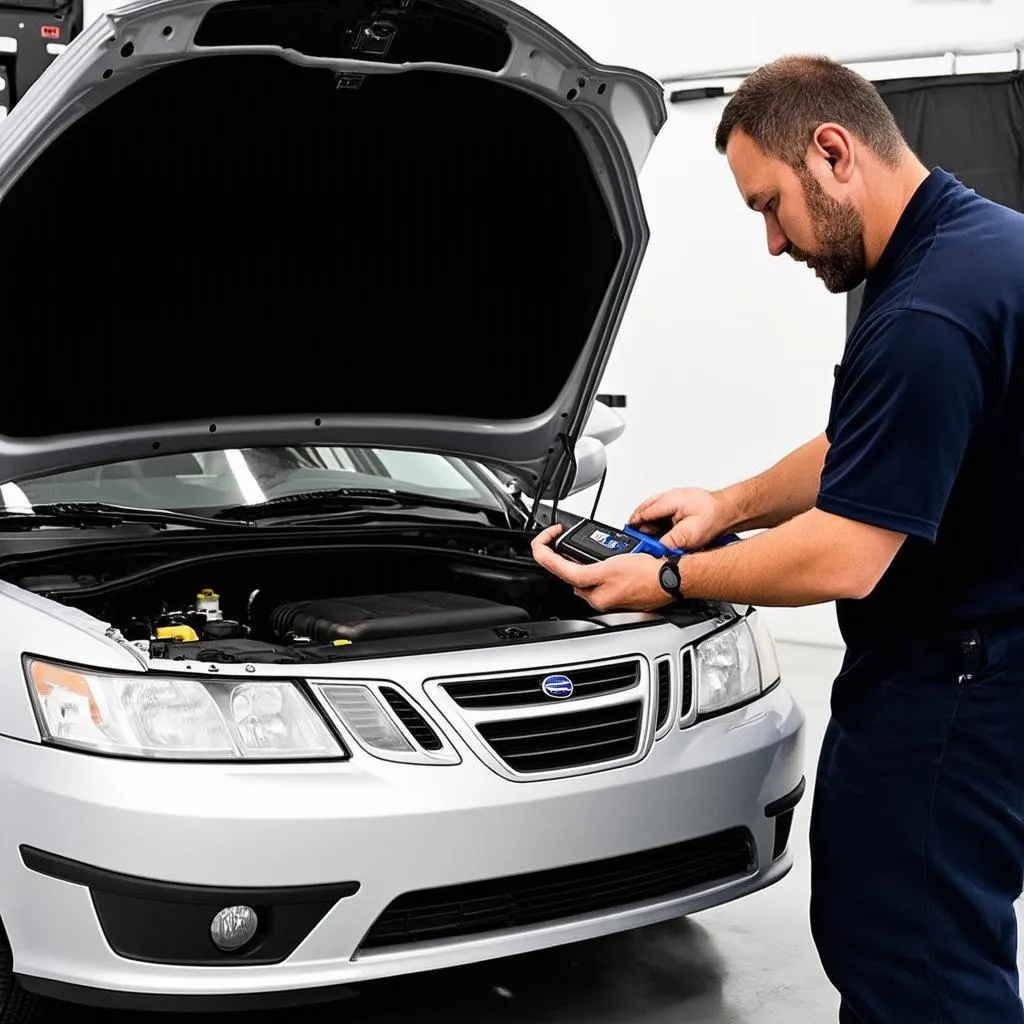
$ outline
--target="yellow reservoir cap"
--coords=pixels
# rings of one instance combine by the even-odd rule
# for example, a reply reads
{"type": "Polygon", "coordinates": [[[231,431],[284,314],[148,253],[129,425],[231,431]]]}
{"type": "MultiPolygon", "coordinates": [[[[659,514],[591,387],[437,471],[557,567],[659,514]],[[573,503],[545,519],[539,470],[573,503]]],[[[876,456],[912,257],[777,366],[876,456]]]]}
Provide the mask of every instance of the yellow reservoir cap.
{"type": "Polygon", "coordinates": [[[169,626],[157,627],[156,632],[157,638],[162,639],[175,639],[183,641],[197,641],[198,637],[193,628],[187,625],[182,624],[169,626]]]}
{"type": "Polygon", "coordinates": [[[348,645],[352,643],[352,641],[347,639],[337,639],[331,642],[335,646],[339,646],[348,645]]]}

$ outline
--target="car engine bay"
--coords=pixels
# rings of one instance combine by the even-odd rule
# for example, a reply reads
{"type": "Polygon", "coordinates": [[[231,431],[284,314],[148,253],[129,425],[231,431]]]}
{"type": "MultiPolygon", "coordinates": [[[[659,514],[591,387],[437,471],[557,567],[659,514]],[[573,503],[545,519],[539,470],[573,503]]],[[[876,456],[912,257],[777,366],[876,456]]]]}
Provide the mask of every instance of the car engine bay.
{"type": "Polygon", "coordinates": [[[23,589],[82,610],[110,626],[151,659],[229,663],[303,663],[504,645],[670,621],[686,626],[721,614],[721,609],[683,602],[667,615],[637,613],[598,615],[565,584],[538,567],[529,555],[528,540],[517,543],[382,543],[233,546],[177,557],[147,558],[137,553],[97,554],[65,550],[63,559],[34,557],[29,565],[0,569],[0,574],[23,589]]]}

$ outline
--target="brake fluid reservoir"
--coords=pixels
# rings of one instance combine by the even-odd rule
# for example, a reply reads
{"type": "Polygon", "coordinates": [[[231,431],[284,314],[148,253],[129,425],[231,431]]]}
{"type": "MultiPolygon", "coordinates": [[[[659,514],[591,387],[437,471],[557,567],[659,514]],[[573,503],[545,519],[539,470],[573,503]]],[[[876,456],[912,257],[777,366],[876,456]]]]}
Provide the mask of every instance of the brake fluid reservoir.
{"type": "Polygon", "coordinates": [[[206,588],[198,593],[196,599],[196,611],[205,615],[208,621],[220,620],[222,616],[219,603],[219,595],[209,588],[206,588]]]}

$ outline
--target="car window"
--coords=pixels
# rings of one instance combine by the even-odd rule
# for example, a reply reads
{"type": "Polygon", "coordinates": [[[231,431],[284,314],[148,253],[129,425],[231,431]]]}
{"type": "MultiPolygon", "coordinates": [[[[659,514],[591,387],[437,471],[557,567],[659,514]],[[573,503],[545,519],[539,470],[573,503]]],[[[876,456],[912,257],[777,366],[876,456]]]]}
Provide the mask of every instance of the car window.
{"type": "Polygon", "coordinates": [[[459,489],[465,487],[465,482],[454,465],[447,460],[437,456],[423,457],[423,453],[398,450],[382,450],[377,453],[392,478],[403,480],[410,486],[423,487],[442,486],[446,489],[459,489]]]}
{"type": "Polygon", "coordinates": [[[488,485],[480,467],[461,459],[432,453],[356,447],[299,446],[238,449],[164,455],[60,473],[0,485],[0,504],[9,509],[52,502],[99,501],[133,507],[175,510],[212,510],[242,504],[256,504],[275,498],[311,491],[344,488],[393,489],[500,509],[501,502],[488,485]]]}

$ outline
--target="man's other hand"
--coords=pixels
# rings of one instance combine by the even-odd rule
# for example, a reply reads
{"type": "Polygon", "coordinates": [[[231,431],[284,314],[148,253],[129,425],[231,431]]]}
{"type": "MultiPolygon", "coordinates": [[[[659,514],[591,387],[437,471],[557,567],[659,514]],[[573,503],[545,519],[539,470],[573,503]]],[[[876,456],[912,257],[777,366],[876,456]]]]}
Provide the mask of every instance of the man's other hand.
{"type": "Polygon", "coordinates": [[[629,525],[644,532],[662,532],[661,542],[670,548],[699,549],[714,540],[730,527],[718,498],[709,491],[695,488],[676,488],[658,494],[639,505],[629,518],[629,525]]]}
{"type": "Polygon", "coordinates": [[[532,542],[532,553],[536,562],[573,587],[574,592],[598,612],[619,611],[651,611],[670,603],[671,599],[659,583],[658,575],[662,560],[641,554],[627,554],[615,556],[598,563],[582,565],[566,559],[553,550],[551,544],[563,529],[557,523],[538,534],[532,542]]]}

